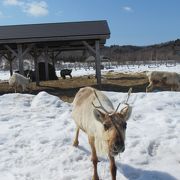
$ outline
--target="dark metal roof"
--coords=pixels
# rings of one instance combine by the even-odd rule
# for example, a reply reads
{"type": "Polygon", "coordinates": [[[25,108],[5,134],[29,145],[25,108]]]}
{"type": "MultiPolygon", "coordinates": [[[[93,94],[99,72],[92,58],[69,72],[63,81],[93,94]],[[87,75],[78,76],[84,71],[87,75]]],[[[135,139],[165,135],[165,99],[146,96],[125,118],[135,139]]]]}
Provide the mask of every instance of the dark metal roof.
{"type": "Polygon", "coordinates": [[[24,43],[37,42],[62,41],[77,40],[81,40],[96,39],[103,40],[102,42],[107,39],[110,35],[110,31],[108,26],[107,21],[103,20],[99,21],[89,21],[75,22],[57,23],[35,24],[22,25],[18,25],[0,26],[0,44],[11,43],[24,43]]]}

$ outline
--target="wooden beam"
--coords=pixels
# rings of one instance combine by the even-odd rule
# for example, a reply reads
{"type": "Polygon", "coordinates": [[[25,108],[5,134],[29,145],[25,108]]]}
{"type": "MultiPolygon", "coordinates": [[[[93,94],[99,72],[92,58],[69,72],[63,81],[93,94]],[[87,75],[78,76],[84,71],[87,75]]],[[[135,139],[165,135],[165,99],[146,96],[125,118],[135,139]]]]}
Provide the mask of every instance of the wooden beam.
{"type": "Polygon", "coordinates": [[[10,51],[13,55],[17,57],[18,55],[12,48],[7,45],[4,45],[4,47],[10,51]]]}
{"type": "Polygon", "coordinates": [[[91,36],[87,35],[72,36],[60,37],[50,37],[34,38],[24,38],[10,39],[0,40],[1,45],[2,44],[17,43],[30,43],[35,42],[43,44],[45,44],[55,41],[53,42],[62,41],[83,41],[85,39],[89,40],[100,39],[101,43],[103,40],[103,44],[105,44],[105,42],[104,41],[110,37],[108,33],[107,35],[95,35],[91,36]]]}
{"type": "Polygon", "coordinates": [[[34,46],[34,44],[32,44],[28,45],[28,46],[24,52],[23,52],[22,56],[25,56],[34,46]]]}
{"type": "Polygon", "coordinates": [[[13,55],[8,52],[7,54],[4,54],[1,56],[0,57],[4,57],[5,58],[9,61],[11,60],[12,61],[17,57],[13,56],[11,56],[13,55]]]}
{"type": "MultiPolygon", "coordinates": [[[[88,48],[83,45],[79,47],[63,47],[57,48],[48,46],[48,49],[52,51],[62,51],[60,52],[65,51],[74,51],[85,50],[88,48]]],[[[40,50],[44,50],[45,49],[41,47],[37,47],[39,51],[40,50]]]]}
{"type": "Polygon", "coordinates": [[[101,66],[100,51],[99,40],[96,40],[95,44],[96,50],[96,72],[97,80],[97,84],[99,87],[100,89],[101,87],[101,67],[99,66],[101,66]]]}
{"type": "Polygon", "coordinates": [[[95,55],[96,55],[96,50],[92,49],[94,48],[90,46],[86,41],[82,41],[82,42],[84,45],[85,46],[95,55]]]}
{"type": "Polygon", "coordinates": [[[62,51],[58,51],[55,55],[55,60],[57,57],[62,51]]]}
{"type": "Polygon", "coordinates": [[[9,60],[7,55],[4,54],[0,56],[0,58],[4,57],[5,58],[8,60],[9,60]]]}

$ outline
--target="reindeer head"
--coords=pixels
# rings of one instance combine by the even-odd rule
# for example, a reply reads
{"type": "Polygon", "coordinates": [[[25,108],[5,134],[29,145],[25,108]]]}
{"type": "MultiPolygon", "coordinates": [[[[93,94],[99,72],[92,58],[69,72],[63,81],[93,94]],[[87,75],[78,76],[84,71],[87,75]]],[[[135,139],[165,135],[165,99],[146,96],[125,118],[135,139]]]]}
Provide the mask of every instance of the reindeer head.
{"type": "Polygon", "coordinates": [[[95,94],[100,104],[98,107],[93,104],[94,108],[95,106],[94,113],[96,120],[102,123],[104,130],[104,136],[105,136],[108,143],[108,149],[111,156],[114,156],[121,152],[123,152],[125,149],[125,133],[127,124],[126,122],[130,116],[132,108],[127,104],[128,99],[130,95],[132,89],[130,89],[128,95],[128,97],[125,103],[125,107],[119,112],[118,111],[120,104],[119,104],[114,112],[108,112],[102,105],[96,93],[95,94]]]}

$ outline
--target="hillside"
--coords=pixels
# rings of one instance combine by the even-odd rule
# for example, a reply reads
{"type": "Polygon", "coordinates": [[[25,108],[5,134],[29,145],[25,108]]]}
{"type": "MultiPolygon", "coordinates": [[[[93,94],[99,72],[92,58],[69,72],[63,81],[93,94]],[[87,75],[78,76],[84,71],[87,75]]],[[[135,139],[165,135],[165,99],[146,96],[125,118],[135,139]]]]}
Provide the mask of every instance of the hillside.
{"type": "Polygon", "coordinates": [[[105,47],[102,52],[103,55],[109,57],[110,57],[110,59],[121,62],[122,61],[134,61],[143,60],[141,61],[148,60],[170,60],[174,59],[176,60],[180,60],[180,56],[178,56],[178,50],[180,53],[180,39],[176,39],[178,40],[166,42],[164,43],[147,46],[136,46],[128,45],[124,46],[114,45],[109,47],[105,47]]]}
{"type": "MultiPolygon", "coordinates": [[[[118,45],[106,46],[101,50],[101,55],[107,57],[113,61],[121,62],[128,61],[137,61],[162,60],[172,60],[172,59],[176,60],[180,60],[180,55],[179,57],[178,50],[180,53],[180,39],[176,39],[178,40],[175,40],[159,44],[152,45],[146,46],[138,46],[126,45],[122,46],[118,45]]],[[[59,55],[59,60],[68,61],[84,61],[90,54],[86,51],[77,51],[75,52],[62,52],[60,56],[59,55]]]]}

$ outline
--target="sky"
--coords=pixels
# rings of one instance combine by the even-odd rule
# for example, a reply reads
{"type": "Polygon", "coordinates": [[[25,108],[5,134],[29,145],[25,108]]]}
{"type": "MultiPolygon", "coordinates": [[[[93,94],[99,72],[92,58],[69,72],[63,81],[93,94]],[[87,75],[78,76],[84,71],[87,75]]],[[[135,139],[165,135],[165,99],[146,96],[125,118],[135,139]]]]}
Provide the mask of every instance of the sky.
{"type": "Polygon", "coordinates": [[[140,46],[156,44],[180,38],[180,0],[110,0],[47,0],[0,0],[0,26],[6,25],[23,24],[51,23],[58,22],[75,22],[80,21],[103,20],[107,20],[111,33],[110,39],[108,39],[106,45],[136,45],[140,46]]]}

